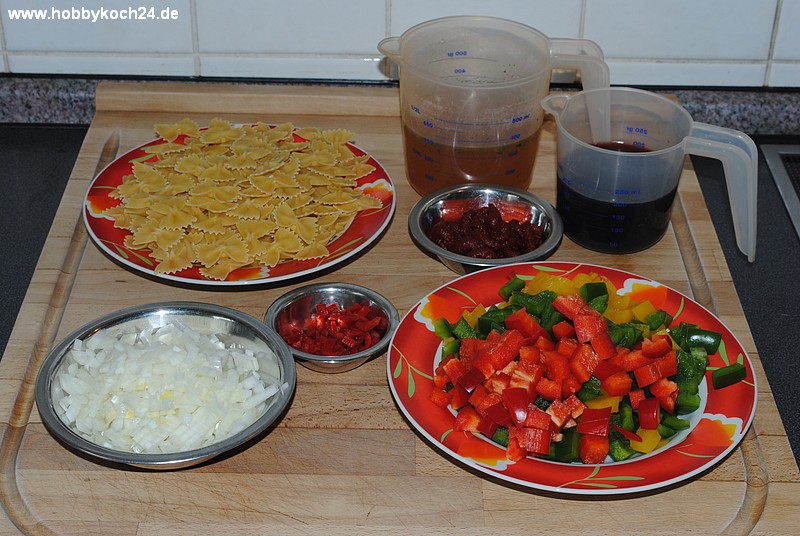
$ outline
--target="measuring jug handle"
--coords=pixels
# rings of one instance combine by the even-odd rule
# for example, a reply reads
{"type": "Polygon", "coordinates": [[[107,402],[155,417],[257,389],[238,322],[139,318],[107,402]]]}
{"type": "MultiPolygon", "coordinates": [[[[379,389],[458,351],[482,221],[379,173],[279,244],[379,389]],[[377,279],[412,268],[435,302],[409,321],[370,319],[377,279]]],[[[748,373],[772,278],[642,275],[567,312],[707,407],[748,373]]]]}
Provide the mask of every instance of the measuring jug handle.
{"type": "Polygon", "coordinates": [[[727,185],[728,193],[737,245],[752,263],[755,259],[756,242],[757,204],[757,177],[758,153],[755,144],[750,137],[739,131],[698,122],[694,122],[689,136],[684,139],[685,153],[717,159],[722,162],[727,185]]]}
{"type": "Polygon", "coordinates": [[[551,39],[551,57],[553,61],[553,68],[578,71],[581,76],[582,85],[584,90],[601,88],[610,86],[610,75],[608,66],[604,60],[604,56],[600,47],[593,41],[581,39],[551,39]]]}

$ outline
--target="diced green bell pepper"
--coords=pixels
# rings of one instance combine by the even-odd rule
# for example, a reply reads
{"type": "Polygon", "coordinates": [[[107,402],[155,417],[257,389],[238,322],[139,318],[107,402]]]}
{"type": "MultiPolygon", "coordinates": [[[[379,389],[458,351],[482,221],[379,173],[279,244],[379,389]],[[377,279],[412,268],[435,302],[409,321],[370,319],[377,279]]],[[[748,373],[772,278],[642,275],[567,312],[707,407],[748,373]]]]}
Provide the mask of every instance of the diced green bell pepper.
{"type": "Polygon", "coordinates": [[[715,389],[721,389],[739,382],[745,379],[747,372],[745,367],[742,363],[736,362],[713,371],[712,374],[712,384],[715,389]]]}

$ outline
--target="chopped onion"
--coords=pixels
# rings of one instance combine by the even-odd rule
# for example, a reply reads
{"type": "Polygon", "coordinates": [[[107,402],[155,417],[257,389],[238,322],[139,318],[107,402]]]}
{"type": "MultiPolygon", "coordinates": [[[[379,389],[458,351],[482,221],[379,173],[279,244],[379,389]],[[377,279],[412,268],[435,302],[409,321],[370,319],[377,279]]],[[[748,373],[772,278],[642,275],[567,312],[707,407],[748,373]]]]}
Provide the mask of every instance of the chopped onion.
{"type": "Polygon", "coordinates": [[[200,448],[223,440],[245,429],[254,422],[290,388],[281,381],[278,356],[265,344],[229,335],[203,335],[176,321],[164,326],[116,336],[102,329],[86,340],[76,340],[58,370],[52,383],[53,404],[60,419],[77,434],[94,443],[118,451],[153,454],[180,452],[200,448]]]}

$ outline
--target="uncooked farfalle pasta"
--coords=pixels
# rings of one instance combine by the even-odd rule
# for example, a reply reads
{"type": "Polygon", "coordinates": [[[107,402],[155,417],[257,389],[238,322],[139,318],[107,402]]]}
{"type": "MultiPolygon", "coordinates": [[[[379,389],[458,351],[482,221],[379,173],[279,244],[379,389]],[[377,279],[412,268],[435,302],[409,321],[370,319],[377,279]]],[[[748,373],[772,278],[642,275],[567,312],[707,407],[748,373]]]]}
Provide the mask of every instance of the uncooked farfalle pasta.
{"type": "Polygon", "coordinates": [[[103,213],[113,219],[116,227],[129,230],[124,246],[134,250],[148,250],[157,264],[155,272],[169,275],[197,264],[204,278],[223,281],[233,270],[248,266],[273,266],[289,260],[321,258],[331,255],[327,245],[346,229],[360,210],[381,208],[381,201],[357,188],[357,180],[374,171],[367,155],[356,156],[348,145],[354,133],[344,130],[297,129],[290,122],[275,126],[260,123],[240,126],[215,118],[204,130],[188,118],[176,124],[156,125],[156,131],[163,141],[144,148],[152,157],[143,162],[133,162],[131,172],[109,196],[121,202],[103,213]]]}

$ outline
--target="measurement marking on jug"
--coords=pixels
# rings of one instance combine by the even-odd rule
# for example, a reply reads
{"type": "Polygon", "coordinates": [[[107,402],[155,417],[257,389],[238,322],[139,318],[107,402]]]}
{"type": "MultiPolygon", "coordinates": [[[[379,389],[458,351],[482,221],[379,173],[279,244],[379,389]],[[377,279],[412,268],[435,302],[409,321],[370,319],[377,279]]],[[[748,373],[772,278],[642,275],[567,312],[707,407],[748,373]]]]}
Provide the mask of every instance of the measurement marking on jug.
{"type": "Polygon", "coordinates": [[[468,56],[468,51],[464,50],[457,50],[459,51],[455,51],[447,52],[447,56],[450,57],[463,57],[468,56]]]}

